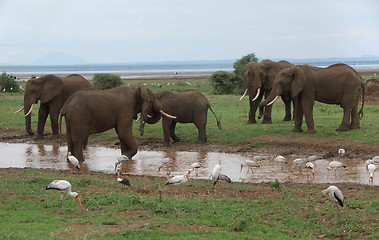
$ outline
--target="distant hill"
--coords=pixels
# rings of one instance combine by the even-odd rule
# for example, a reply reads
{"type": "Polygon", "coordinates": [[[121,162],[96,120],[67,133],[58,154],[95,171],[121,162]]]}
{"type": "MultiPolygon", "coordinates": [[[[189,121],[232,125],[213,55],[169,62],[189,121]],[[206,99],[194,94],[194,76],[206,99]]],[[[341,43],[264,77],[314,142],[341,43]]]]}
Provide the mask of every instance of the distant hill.
{"type": "Polygon", "coordinates": [[[32,65],[71,65],[88,64],[88,62],[81,58],[67,54],[63,53],[51,53],[40,58],[33,62],[32,61],[32,65]]]}
{"type": "MultiPolygon", "coordinates": [[[[379,61],[379,56],[365,55],[364,55],[360,57],[353,57],[337,58],[339,57],[333,58],[308,58],[310,59],[304,58],[281,58],[283,59],[275,58],[271,58],[274,61],[286,60],[294,64],[300,64],[320,65],[324,64],[329,65],[336,63],[341,63],[352,64],[357,63],[355,64],[362,63],[375,62],[379,61]]],[[[270,58],[262,58],[260,60],[266,59],[270,59],[270,58]]]]}

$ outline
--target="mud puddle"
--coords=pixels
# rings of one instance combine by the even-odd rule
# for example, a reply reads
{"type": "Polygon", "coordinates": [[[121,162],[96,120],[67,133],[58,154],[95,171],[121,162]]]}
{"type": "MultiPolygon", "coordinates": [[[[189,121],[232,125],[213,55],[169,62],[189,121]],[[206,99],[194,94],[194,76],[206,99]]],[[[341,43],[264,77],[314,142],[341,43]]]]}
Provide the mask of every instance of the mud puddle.
{"type": "MultiPolygon", "coordinates": [[[[241,164],[255,156],[246,153],[234,154],[215,152],[188,152],[182,151],[178,152],[164,151],[139,151],[132,161],[122,163],[122,169],[123,173],[135,175],[164,176],[169,172],[173,175],[178,174],[184,174],[186,170],[191,168],[191,164],[195,162],[200,162],[203,167],[199,169],[197,174],[194,170],[191,174],[190,178],[208,179],[214,166],[221,160],[222,172],[231,178],[233,181],[258,183],[275,181],[276,178],[281,182],[306,183],[330,183],[351,182],[368,185],[369,175],[365,168],[365,163],[366,159],[350,159],[339,158],[323,159],[314,161],[315,165],[315,178],[313,179],[310,171],[303,166],[292,168],[292,161],[297,158],[306,156],[300,156],[292,155],[284,156],[290,162],[287,164],[280,164],[273,160],[276,155],[262,155],[266,158],[260,162],[261,167],[255,168],[247,173],[248,168],[244,167],[241,172],[241,164]],[[326,173],[326,169],[330,161],[337,160],[342,162],[347,165],[347,168],[342,168],[339,173],[335,176],[334,169],[330,171],[329,179],[327,179],[326,173]],[[162,167],[160,172],[157,172],[162,160],[167,157],[171,157],[175,159],[162,167]]],[[[67,152],[67,146],[35,144],[13,143],[6,143],[0,142],[0,153],[1,151],[0,164],[0,168],[25,168],[48,169],[66,170],[79,171],[64,159],[67,152]]],[[[108,173],[114,173],[115,164],[121,153],[119,149],[100,147],[89,147],[84,152],[86,160],[81,165],[81,171],[88,171],[108,173]]],[[[374,185],[379,185],[379,174],[374,175],[374,185]]]]}

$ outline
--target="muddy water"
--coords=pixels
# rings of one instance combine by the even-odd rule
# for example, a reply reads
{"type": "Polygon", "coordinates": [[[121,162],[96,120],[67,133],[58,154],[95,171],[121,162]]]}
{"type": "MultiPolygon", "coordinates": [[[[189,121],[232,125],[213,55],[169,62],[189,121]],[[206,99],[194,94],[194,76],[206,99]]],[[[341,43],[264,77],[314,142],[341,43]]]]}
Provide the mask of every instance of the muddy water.
{"type": "MultiPolygon", "coordinates": [[[[261,167],[253,169],[253,173],[246,168],[240,171],[241,163],[248,159],[252,159],[254,156],[247,154],[231,154],[215,152],[181,152],[159,151],[139,151],[132,161],[122,163],[122,169],[123,173],[138,175],[165,176],[168,171],[171,175],[180,174],[184,174],[193,162],[200,162],[204,167],[200,169],[197,174],[195,171],[191,173],[191,178],[208,179],[214,166],[221,160],[222,171],[234,181],[259,183],[262,182],[270,182],[277,179],[281,182],[312,183],[328,183],[351,182],[362,184],[368,184],[369,175],[365,168],[365,163],[366,159],[324,159],[315,161],[315,178],[314,181],[309,170],[303,167],[305,166],[292,168],[292,160],[299,157],[307,157],[291,155],[285,156],[289,162],[288,164],[280,164],[272,160],[276,155],[265,155],[266,159],[260,162],[261,167]],[[342,168],[336,176],[333,170],[330,173],[329,179],[327,179],[326,172],[326,168],[331,160],[338,160],[346,164],[347,168],[342,168]],[[162,160],[167,157],[174,157],[175,160],[167,164],[158,173],[158,168],[162,160]]],[[[31,168],[54,169],[79,171],[65,160],[67,147],[60,147],[56,145],[49,145],[6,143],[0,142],[0,168],[31,168]]],[[[86,161],[81,164],[81,171],[89,171],[109,173],[114,173],[114,168],[120,153],[119,149],[100,147],[89,147],[84,152],[86,161]]],[[[374,184],[379,186],[379,172],[374,176],[374,184]]]]}

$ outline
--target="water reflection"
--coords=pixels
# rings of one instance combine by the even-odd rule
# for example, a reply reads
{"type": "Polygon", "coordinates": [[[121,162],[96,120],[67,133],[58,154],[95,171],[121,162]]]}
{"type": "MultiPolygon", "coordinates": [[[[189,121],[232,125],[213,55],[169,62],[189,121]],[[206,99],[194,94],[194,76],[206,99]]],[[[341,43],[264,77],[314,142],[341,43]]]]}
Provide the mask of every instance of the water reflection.
{"type": "MultiPolygon", "coordinates": [[[[237,154],[233,154],[214,152],[184,152],[162,151],[139,151],[132,161],[122,163],[122,171],[129,174],[157,176],[165,176],[168,171],[172,174],[183,174],[186,170],[191,168],[191,164],[195,162],[199,162],[204,166],[198,170],[198,175],[191,174],[191,178],[208,179],[213,168],[221,159],[222,172],[228,176],[234,181],[259,183],[260,182],[270,182],[276,179],[282,182],[313,183],[326,183],[353,182],[363,184],[369,184],[369,175],[365,168],[365,159],[324,159],[315,161],[315,179],[312,178],[311,172],[303,167],[291,169],[293,160],[302,156],[289,155],[285,156],[290,163],[283,165],[273,161],[274,155],[266,155],[266,159],[260,162],[261,168],[255,168],[253,173],[246,174],[247,168],[240,172],[240,165],[246,160],[255,157],[245,153],[237,154]],[[326,169],[330,161],[337,160],[344,162],[348,167],[345,169],[340,169],[341,174],[334,175],[334,171],[330,171],[329,180],[326,176],[326,169]],[[167,157],[171,157],[175,159],[166,165],[158,173],[158,168],[162,160],[167,157]]],[[[1,151],[0,164],[0,168],[36,168],[79,171],[76,168],[66,161],[65,157],[67,152],[67,147],[60,147],[56,145],[30,144],[6,143],[0,142],[0,153],[1,151]]],[[[84,152],[86,161],[81,164],[81,171],[92,171],[108,173],[114,173],[115,164],[120,154],[120,150],[116,149],[101,147],[89,147],[84,152]]],[[[374,185],[379,185],[379,174],[374,175],[374,185]]]]}

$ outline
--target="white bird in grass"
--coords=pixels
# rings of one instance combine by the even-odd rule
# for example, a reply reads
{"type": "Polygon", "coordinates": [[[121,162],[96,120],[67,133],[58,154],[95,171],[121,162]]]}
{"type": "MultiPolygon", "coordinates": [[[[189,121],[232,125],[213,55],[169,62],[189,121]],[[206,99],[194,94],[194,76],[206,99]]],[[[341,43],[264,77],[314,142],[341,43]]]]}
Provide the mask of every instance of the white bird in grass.
{"type": "Polygon", "coordinates": [[[84,209],[82,205],[80,200],[79,195],[77,192],[71,192],[71,185],[68,181],[64,180],[55,180],[49,184],[46,188],[46,190],[48,190],[52,189],[57,190],[61,192],[61,198],[60,196],[61,204],[61,210],[63,214],[63,196],[64,192],[67,192],[68,195],[77,199],[78,202],[82,209],[84,209]]]}
{"type": "Polygon", "coordinates": [[[130,187],[131,185],[129,180],[125,178],[121,178],[119,177],[118,176],[117,181],[122,184],[130,187]]]}
{"type": "Polygon", "coordinates": [[[191,164],[191,166],[195,171],[197,177],[198,174],[198,169],[203,167],[203,165],[202,164],[198,162],[195,162],[191,164]]]}
{"type": "Polygon", "coordinates": [[[335,171],[335,177],[336,175],[336,171],[338,171],[340,175],[340,173],[339,168],[343,167],[344,168],[348,167],[344,164],[338,161],[333,161],[331,162],[330,162],[328,167],[327,168],[327,180],[329,175],[329,170],[333,168],[335,171]]]}
{"type": "Polygon", "coordinates": [[[189,176],[191,172],[189,169],[187,172],[187,174],[175,176],[169,179],[165,184],[166,185],[172,184],[175,185],[179,185],[187,182],[188,180],[191,184],[191,179],[190,181],[189,176]]]}
{"type": "Polygon", "coordinates": [[[339,210],[338,205],[339,204],[342,208],[343,206],[344,198],[342,192],[335,186],[330,186],[326,189],[322,190],[322,192],[321,192],[323,196],[329,195],[329,198],[335,203],[338,210],[339,210]]]}
{"type": "Polygon", "coordinates": [[[71,152],[68,152],[66,156],[66,160],[70,162],[72,164],[78,169],[80,170],[80,165],[78,160],[75,156],[71,155],[71,152]]]}
{"type": "Polygon", "coordinates": [[[253,170],[254,167],[258,167],[262,166],[258,163],[252,160],[248,160],[250,159],[246,160],[243,164],[241,164],[240,172],[242,172],[243,167],[247,167],[248,169],[246,173],[246,175],[248,174],[249,170],[250,169],[252,173],[254,173],[253,170]]]}
{"type": "Polygon", "coordinates": [[[310,169],[311,170],[313,179],[315,178],[314,164],[312,162],[308,162],[305,164],[305,168],[310,169]]]}
{"type": "Polygon", "coordinates": [[[212,171],[211,178],[214,186],[214,190],[216,193],[216,186],[217,182],[219,179],[219,177],[221,173],[222,168],[220,164],[220,162],[219,160],[219,164],[215,165],[215,166],[212,171]]]}
{"type": "Polygon", "coordinates": [[[375,164],[369,164],[367,167],[367,168],[369,172],[369,177],[370,175],[369,180],[369,184],[373,185],[373,183],[374,173],[376,168],[375,164]]]}
{"type": "Polygon", "coordinates": [[[170,162],[174,161],[175,159],[176,158],[168,157],[166,158],[164,158],[158,167],[158,171],[159,173],[162,167],[170,162]]]}

